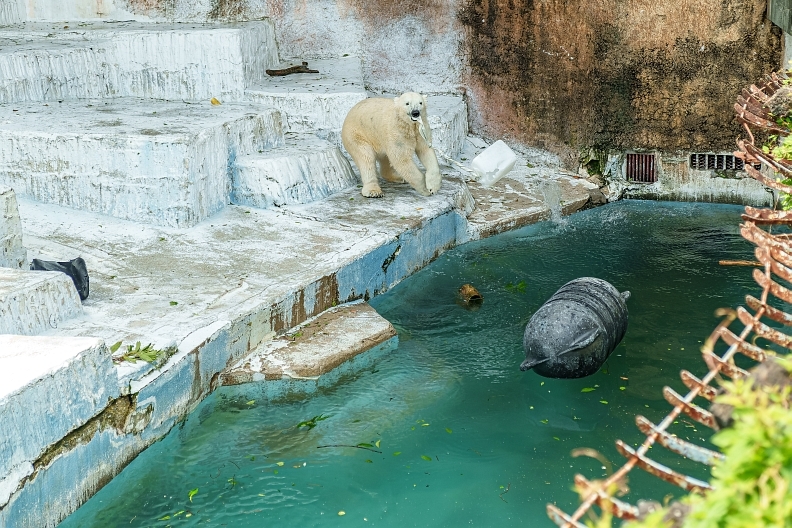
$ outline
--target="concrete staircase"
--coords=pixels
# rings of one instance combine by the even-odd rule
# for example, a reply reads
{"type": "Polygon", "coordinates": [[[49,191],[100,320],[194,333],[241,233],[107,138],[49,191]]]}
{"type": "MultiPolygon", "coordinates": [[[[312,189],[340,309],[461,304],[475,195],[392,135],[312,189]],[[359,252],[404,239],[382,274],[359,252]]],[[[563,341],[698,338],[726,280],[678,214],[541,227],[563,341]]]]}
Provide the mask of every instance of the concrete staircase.
{"type": "MultiPolygon", "coordinates": [[[[354,172],[341,156],[339,134],[347,110],[366,96],[358,57],[312,61],[309,66],[320,73],[270,77],[264,71],[301,62],[279,60],[273,23],[264,20],[232,24],[159,24],[136,22],[27,23],[0,29],[0,184],[13,188],[18,195],[45,202],[161,226],[188,228],[216,213],[231,202],[259,208],[314,201],[355,184],[354,172]],[[317,136],[330,142],[318,143],[317,136]]],[[[459,152],[467,132],[464,104],[460,98],[441,97],[432,121],[437,144],[452,155],[459,152]]]]}

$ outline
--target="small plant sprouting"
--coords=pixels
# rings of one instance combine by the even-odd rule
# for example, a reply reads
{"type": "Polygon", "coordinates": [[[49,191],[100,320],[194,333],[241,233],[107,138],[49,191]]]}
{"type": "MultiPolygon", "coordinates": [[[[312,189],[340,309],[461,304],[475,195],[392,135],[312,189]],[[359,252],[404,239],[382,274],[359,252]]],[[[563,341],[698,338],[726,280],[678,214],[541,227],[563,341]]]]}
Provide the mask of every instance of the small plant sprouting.
{"type": "Polygon", "coordinates": [[[310,430],[317,426],[318,422],[328,419],[331,416],[326,416],[323,414],[315,416],[308,420],[301,422],[297,425],[297,428],[306,427],[310,430]]]}
{"type": "MultiPolygon", "coordinates": [[[[135,345],[126,345],[126,350],[122,355],[113,357],[113,361],[116,363],[126,362],[135,363],[139,360],[154,364],[160,362],[168,357],[168,350],[158,350],[154,348],[151,343],[141,347],[141,342],[137,341],[135,345]]],[[[112,355],[121,348],[122,342],[120,341],[109,347],[112,355]]]]}

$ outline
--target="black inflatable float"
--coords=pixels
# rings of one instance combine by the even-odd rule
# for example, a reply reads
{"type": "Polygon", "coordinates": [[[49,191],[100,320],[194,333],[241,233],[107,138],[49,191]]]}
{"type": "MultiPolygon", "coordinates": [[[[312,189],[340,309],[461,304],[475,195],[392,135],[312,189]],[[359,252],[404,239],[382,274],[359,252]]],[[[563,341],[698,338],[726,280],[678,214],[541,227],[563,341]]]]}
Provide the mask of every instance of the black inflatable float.
{"type": "Polygon", "coordinates": [[[621,293],[608,282],[597,278],[583,277],[568,282],[552,295],[532,316],[525,329],[523,344],[526,358],[519,368],[523,371],[532,369],[541,376],[553,378],[579,378],[593,374],[603,365],[625,334],[628,322],[628,313],[625,301],[630,297],[630,291],[621,293]]]}

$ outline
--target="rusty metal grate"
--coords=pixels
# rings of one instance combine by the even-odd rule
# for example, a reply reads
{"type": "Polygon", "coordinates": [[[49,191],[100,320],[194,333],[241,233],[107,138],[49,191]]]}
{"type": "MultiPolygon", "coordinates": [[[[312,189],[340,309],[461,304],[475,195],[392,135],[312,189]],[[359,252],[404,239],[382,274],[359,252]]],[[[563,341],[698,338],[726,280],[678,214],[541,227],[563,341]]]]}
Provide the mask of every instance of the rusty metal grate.
{"type": "MultiPolygon", "coordinates": [[[[690,155],[689,162],[691,169],[702,170],[745,170],[743,160],[731,154],[711,154],[695,153],[690,155]]],[[[761,163],[751,164],[757,170],[761,168],[761,163]]]]}
{"type": "MultiPolygon", "coordinates": [[[[747,308],[739,307],[735,310],[720,310],[724,318],[702,346],[702,354],[709,371],[700,379],[684,369],[679,375],[689,391],[684,397],[668,387],[663,388],[663,397],[674,407],[658,425],[639,415],[635,424],[646,438],[636,450],[620,440],[616,440],[616,448],[628,461],[605,480],[594,484],[581,475],[575,475],[575,483],[585,496],[577,510],[571,516],[552,504],[547,505],[548,516],[560,527],[586,528],[580,520],[594,505],[624,520],[635,520],[640,513],[637,507],[613,497],[611,490],[616,489],[625,476],[636,466],[689,492],[704,493],[711,489],[710,484],[678,472],[649,458],[647,454],[655,443],[679,455],[709,466],[723,458],[722,454],[684,440],[668,431],[680,415],[684,414],[715,430],[718,426],[712,413],[695,403],[696,398],[712,401],[718,392],[709,384],[720,375],[735,379],[747,376],[748,372],[735,365],[734,358],[738,353],[760,363],[775,353],[752,344],[757,336],[787,350],[792,350],[792,336],[766,325],[762,319],[792,327],[792,315],[769,305],[767,300],[775,298],[785,303],[792,303],[792,291],[778,283],[775,277],[792,283],[792,235],[763,230],[763,226],[783,225],[792,226],[792,211],[776,211],[766,208],[746,207],[740,228],[742,237],[756,245],[755,256],[764,269],[754,269],[753,277],[761,289],[759,297],[745,296],[747,308]],[[736,319],[744,326],[738,335],[729,328],[736,319]],[[729,347],[721,356],[717,355],[714,350],[719,342],[729,347]]],[[[760,88],[753,86],[743,91],[734,107],[738,119],[745,127],[751,141],[738,141],[739,151],[734,155],[744,162],[745,171],[764,185],[782,193],[792,194],[792,188],[762,174],[754,165],[760,164],[770,167],[783,178],[792,178],[792,161],[775,159],[754,144],[753,127],[767,134],[789,134],[772,120],[764,106],[767,99],[781,87],[786,75],[773,73],[760,88]]]]}
{"type": "Polygon", "coordinates": [[[652,183],[657,182],[656,159],[654,154],[649,154],[629,153],[626,158],[626,179],[631,182],[648,183],[652,183]]]}

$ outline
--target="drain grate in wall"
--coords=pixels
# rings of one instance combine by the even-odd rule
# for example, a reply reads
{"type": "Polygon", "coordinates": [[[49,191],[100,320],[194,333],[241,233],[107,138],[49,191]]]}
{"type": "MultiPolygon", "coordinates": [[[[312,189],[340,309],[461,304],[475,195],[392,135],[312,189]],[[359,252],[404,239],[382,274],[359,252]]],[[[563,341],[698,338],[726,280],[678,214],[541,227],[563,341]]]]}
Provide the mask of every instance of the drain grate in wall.
{"type": "MultiPolygon", "coordinates": [[[[737,158],[733,155],[707,154],[697,154],[690,154],[690,168],[698,170],[744,170],[744,163],[742,159],[737,158]]],[[[762,164],[755,164],[754,167],[758,170],[762,164]]]]}
{"type": "Polygon", "coordinates": [[[652,183],[657,181],[656,159],[654,154],[640,154],[634,153],[632,154],[627,154],[626,167],[626,178],[628,181],[644,183],[652,183]]]}

